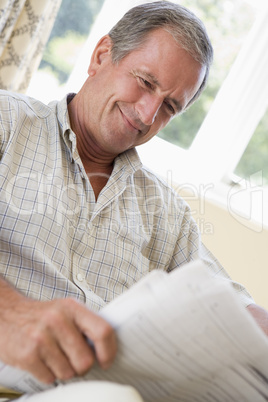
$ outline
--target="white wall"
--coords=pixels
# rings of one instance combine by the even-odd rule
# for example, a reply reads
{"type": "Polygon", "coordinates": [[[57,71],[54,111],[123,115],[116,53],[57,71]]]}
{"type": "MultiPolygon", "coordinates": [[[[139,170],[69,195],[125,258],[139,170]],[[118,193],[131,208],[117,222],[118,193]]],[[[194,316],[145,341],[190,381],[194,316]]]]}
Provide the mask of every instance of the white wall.
{"type": "Polygon", "coordinates": [[[198,223],[201,231],[204,244],[209,248],[222,264],[233,279],[244,285],[251,294],[257,303],[268,309],[268,232],[267,228],[249,222],[232,215],[227,209],[220,205],[211,201],[198,198],[191,193],[184,191],[180,193],[190,205],[194,217],[198,223]]]}

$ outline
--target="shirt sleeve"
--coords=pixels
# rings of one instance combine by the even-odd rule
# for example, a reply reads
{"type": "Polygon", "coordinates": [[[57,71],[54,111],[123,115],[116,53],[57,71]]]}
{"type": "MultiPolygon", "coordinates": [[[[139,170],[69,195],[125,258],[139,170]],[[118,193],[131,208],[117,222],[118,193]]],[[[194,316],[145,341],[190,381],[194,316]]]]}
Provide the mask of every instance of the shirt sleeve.
{"type": "Polygon", "coordinates": [[[17,115],[15,103],[15,99],[11,96],[6,91],[0,90],[0,160],[1,160],[10,139],[11,134],[13,129],[17,123],[17,115]]]}

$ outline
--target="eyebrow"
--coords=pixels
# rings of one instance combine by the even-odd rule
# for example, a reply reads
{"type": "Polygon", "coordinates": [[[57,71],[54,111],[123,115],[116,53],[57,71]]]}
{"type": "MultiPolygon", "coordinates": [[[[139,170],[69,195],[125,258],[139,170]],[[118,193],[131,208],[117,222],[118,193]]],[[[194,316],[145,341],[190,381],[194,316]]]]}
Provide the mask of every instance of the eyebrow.
{"type": "MultiPolygon", "coordinates": [[[[142,74],[155,85],[161,88],[161,85],[157,79],[153,74],[142,71],[141,72],[142,74]]],[[[183,110],[181,103],[175,99],[173,98],[166,98],[173,102],[174,106],[175,104],[176,112],[179,113],[183,110]]]]}

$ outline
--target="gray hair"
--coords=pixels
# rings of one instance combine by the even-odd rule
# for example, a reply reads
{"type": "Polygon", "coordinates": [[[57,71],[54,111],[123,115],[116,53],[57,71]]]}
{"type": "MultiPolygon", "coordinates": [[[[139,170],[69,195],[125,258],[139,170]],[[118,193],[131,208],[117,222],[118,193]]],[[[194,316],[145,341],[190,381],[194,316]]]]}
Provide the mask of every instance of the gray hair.
{"type": "Polygon", "coordinates": [[[117,63],[132,51],[143,45],[147,39],[147,35],[153,30],[160,28],[164,29],[172,35],[176,42],[194,58],[198,62],[207,69],[203,81],[198,90],[186,107],[190,106],[200,95],[206,85],[213,58],[213,49],[204,25],[201,20],[185,7],[168,1],[157,1],[155,2],[142,4],[129,10],[110,31],[109,34],[112,40],[113,44],[111,53],[113,62],[117,63]]]}

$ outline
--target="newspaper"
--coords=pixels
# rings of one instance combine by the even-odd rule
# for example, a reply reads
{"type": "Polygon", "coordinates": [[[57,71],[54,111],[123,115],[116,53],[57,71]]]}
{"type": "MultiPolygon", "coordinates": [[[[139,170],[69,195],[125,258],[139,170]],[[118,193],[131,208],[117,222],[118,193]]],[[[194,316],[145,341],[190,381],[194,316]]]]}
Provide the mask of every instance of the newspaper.
{"type": "MultiPolygon", "coordinates": [[[[99,314],[115,328],[118,341],[118,352],[114,363],[110,369],[104,371],[96,364],[91,371],[79,380],[103,380],[132,385],[140,392],[145,402],[200,401],[231,401],[257,402],[268,401],[268,339],[241,303],[229,281],[212,275],[201,261],[195,261],[168,274],[163,271],[153,271],[131,288],[101,310],[99,314]]],[[[32,393],[48,388],[28,374],[0,363],[0,384],[17,391],[32,393]]]]}

